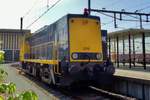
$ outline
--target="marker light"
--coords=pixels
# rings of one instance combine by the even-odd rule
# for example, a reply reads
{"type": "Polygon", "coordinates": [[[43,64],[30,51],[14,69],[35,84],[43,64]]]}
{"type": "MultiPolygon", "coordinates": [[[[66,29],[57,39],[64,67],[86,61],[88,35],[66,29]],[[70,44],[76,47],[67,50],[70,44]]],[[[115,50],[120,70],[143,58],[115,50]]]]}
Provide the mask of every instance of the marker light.
{"type": "Polygon", "coordinates": [[[72,56],[73,59],[77,59],[78,58],[78,54],[77,53],[73,53],[72,56]]]}

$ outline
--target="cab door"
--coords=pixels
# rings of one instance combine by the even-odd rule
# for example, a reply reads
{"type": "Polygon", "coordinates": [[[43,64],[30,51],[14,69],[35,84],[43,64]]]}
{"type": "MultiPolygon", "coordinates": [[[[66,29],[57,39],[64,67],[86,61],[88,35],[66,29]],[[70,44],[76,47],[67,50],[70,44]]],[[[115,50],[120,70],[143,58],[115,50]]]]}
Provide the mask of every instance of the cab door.
{"type": "Polygon", "coordinates": [[[61,75],[59,63],[60,63],[59,60],[59,49],[58,51],[59,47],[59,45],[58,38],[59,40],[58,33],[55,32],[54,38],[53,49],[53,53],[52,60],[55,60],[56,61],[57,59],[58,63],[59,64],[53,65],[54,71],[55,74],[60,75],[61,75]]]}
{"type": "Polygon", "coordinates": [[[56,32],[55,33],[54,38],[55,36],[54,40],[53,47],[53,60],[58,60],[58,36],[56,32]]]}

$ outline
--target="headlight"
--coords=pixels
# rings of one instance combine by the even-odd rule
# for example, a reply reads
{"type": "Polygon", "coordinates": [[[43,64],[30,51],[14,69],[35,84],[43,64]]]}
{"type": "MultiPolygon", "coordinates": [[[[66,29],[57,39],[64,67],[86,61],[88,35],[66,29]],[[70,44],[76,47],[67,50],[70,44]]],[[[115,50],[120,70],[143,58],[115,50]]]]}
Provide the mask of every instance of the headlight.
{"type": "Polygon", "coordinates": [[[73,59],[77,59],[78,58],[78,54],[77,53],[73,53],[72,56],[73,59]]]}
{"type": "Polygon", "coordinates": [[[102,55],[98,53],[96,56],[97,59],[101,59],[101,57],[102,55]]]}

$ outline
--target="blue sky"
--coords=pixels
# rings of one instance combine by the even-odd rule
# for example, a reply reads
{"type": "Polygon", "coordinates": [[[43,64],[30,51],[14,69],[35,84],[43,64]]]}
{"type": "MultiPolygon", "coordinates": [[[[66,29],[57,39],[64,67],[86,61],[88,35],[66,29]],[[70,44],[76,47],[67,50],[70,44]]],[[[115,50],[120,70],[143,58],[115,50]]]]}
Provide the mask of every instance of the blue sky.
{"type": "MultiPolygon", "coordinates": [[[[47,9],[47,0],[12,0],[14,1],[10,3],[10,0],[0,0],[0,6],[1,11],[0,22],[4,21],[4,24],[2,24],[1,23],[0,28],[19,28],[19,23],[20,25],[19,19],[22,15],[23,17],[27,11],[32,8],[31,12],[26,16],[24,18],[24,28],[25,28],[37,18],[42,13],[47,9]],[[1,6],[1,5],[3,5],[3,9],[1,6]],[[5,2],[5,3],[2,2],[6,1],[5,2]],[[13,15],[12,13],[13,11],[13,15]]],[[[83,9],[87,7],[87,1],[89,0],[62,0],[61,2],[52,9],[45,15],[39,20],[30,27],[28,28],[33,32],[39,28],[45,25],[53,23],[55,21],[68,13],[77,13],[81,14],[83,13],[83,9]]],[[[99,9],[105,8],[109,10],[119,10],[124,9],[127,11],[132,11],[134,12],[135,10],[147,7],[147,9],[141,11],[143,12],[150,13],[150,4],[150,0],[91,0],[91,4],[92,8],[99,9]]],[[[123,22],[117,21],[118,23],[119,28],[115,29],[114,30],[113,19],[97,13],[92,13],[92,15],[100,16],[102,24],[102,28],[108,30],[109,32],[118,30],[122,29],[131,28],[139,28],[139,22],[123,22]]],[[[50,7],[53,3],[57,1],[58,0],[49,0],[49,5],[50,7]]],[[[150,25],[149,25],[144,25],[144,29],[145,27],[146,29],[150,27],[150,25]]],[[[128,19],[132,18],[127,16],[124,18],[130,18],[128,19]]],[[[147,24],[147,23],[142,23],[145,24],[147,24]]],[[[150,21],[149,23],[148,24],[150,24],[150,21]]]]}

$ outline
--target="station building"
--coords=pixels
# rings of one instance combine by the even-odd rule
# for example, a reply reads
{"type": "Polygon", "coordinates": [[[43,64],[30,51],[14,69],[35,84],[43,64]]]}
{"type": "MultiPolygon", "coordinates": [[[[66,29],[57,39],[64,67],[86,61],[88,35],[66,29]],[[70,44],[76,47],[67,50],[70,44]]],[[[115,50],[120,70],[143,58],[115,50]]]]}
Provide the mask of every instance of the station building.
{"type": "Polygon", "coordinates": [[[22,43],[22,40],[25,35],[25,34],[30,33],[30,30],[26,30],[14,29],[0,29],[0,50],[1,50],[5,51],[5,62],[8,62],[19,61],[19,55],[20,47],[22,43]]]}

